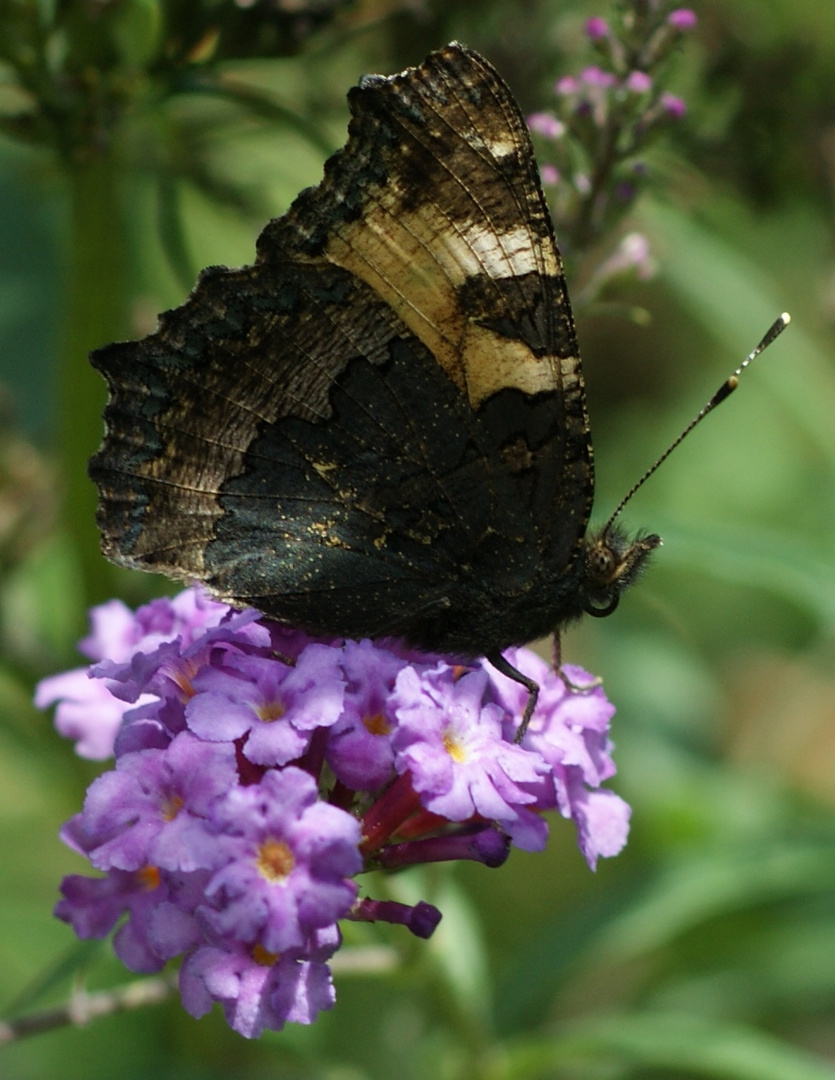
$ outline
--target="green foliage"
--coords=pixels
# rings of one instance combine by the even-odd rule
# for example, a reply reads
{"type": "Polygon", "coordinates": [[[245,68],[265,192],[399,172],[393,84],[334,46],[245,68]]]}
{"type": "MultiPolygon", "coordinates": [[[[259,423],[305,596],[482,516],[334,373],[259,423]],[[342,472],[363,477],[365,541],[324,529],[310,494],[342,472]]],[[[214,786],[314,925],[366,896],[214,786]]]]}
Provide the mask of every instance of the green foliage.
{"type": "MultiPolygon", "coordinates": [[[[666,539],[653,567],[611,620],[578,627],[565,641],[567,657],[602,675],[617,709],[618,789],[634,806],[632,839],[625,854],[589,875],[564,822],[553,821],[550,849],[538,857],[515,854],[501,871],[470,867],[420,882],[420,892],[446,913],[435,940],[416,944],[394,931],[355,927],[337,973],[338,1005],[314,1024],[246,1044],[215,1016],[196,1023],[173,1000],[4,1046],[0,1068],[5,1078],[281,1076],[327,1080],[710,1077],[737,1080],[835,1079],[835,677],[835,371],[832,360],[832,68],[835,37],[829,0],[707,1],[697,7],[700,26],[672,67],[670,90],[687,98],[689,113],[672,137],[656,142],[645,193],[619,227],[649,237],[659,274],[606,297],[653,316],[644,326],[585,305],[579,318],[598,470],[601,520],[785,307],[794,317],[787,334],[745,376],[738,393],[683,446],[627,509],[627,517],[666,539]]],[[[86,351],[113,338],[146,332],[156,311],[177,303],[201,264],[248,262],[257,228],[319,174],[325,150],[341,144],[346,90],[362,70],[394,71],[456,35],[493,58],[529,110],[547,108],[552,80],[596,60],[581,34],[584,17],[610,14],[603,3],[537,1],[429,4],[419,22],[408,4],[379,21],[375,5],[317,4],[255,27],[236,4],[1,0],[0,55],[3,65],[0,223],[12,242],[0,247],[0,379],[17,394],[23,433],[7,420],[0,444],[0,837],[5,887],[0,898],[0,988],[4,1002],[28,1013],[63,1003],[81,973],[95,990],[129,981],[105,950],[81,958],[68,930],[50,917],[60,876],[84,869],[57,841],[56,827],[76,810],[94,770],[74,758],[30,704],[34,679],[76,663],[73,650],[88,602],[114,593],[138,603],[164,583],[110,571],[98,555],[84,460],[99,438],[101,388],[86,367],[86,351]]],[[[620,235],[604,235],[569,267],[577,296],[620,235]]],[[[407,874],[390,886],[406,899],[417,885],[407,874]]]]}

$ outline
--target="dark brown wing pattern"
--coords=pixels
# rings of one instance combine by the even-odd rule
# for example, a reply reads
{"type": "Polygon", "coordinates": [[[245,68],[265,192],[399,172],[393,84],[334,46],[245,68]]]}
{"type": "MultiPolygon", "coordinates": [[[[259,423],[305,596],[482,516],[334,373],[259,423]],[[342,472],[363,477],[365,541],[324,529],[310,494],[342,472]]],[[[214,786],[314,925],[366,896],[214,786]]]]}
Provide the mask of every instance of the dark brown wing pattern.
{"type": "Polygon", "coordinates": [[[396,77],[367,76],[348,94],[352,114],[347,145],[326,163],[323,183],[300,194],[286,215],[269,223],[259,238],[256,263],[240,270],[208,268],[183,306],[162,316],[157,332],[140,342],[109,345],[91,357],[110,385],[105,441],[89,466],[101,495],[99,519],[105,554],[121,564],[204,582],[216,596],[315,632],[361,637],[402,636],[422,647],[476,656],[547,632],[583,609],[581,549],[593,495],[592,463],[577,345],[560,262],[524,119],[504,82],[482,57],[454,43],[396,77]]]}

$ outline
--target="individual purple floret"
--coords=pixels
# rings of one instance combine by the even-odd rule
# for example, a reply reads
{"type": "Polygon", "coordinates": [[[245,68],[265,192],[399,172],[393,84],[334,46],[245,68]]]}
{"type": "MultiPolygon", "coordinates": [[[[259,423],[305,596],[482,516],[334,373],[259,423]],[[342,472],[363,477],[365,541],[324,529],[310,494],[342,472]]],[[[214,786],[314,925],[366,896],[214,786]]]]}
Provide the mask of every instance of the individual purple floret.
{"type": "MultiPolygon", "coordinates": [[[[161,598],[143,606],[133,613],[120,601],[113,600],[92,609],[90,613],[91,632],[79,645],[80,651],[95,662],[105,661],[113,665],[129,665],[132,658],[152,653],[164,642],[172,642],[178,651],[200,637],[207,628],[217,625],[228,612],[227,606],[211,601],[201,590],[187,589],[173,599],[161,598]]],[[[126,695],[116,694],[114,684],[92,678],[91,668],[79,668],[41,681],[36,689],[35,702],[41,709],[57,702],[55,722],[59,733],[76,741],[76,750],[82,756],[101,761],[112,755],[115,739],[128,708],[125,703],[140,704],[154,700],[150,695],[143,695],[141,690],[126,695]]]]}
{"type": "Polygon", "coordinates": [[[585,26],[585,31],[590,40],[595,41],[605,38],[609,35],[610,31],[609,25],[607,21],[601,17],[595,16],[587,20],[585,26]]]}
{"type": "Polygon", "coordinates": [[[692,9],[686,8],[674,9],[667,17],[668,24],[678,31],[683,32],[689,31],[695,27],[698,21],[696,13],[692,9]]]}
{"type": "Polygon", "coordinates": [[[308,749],[313,731],[332,726],[342,715],[344,688],[340,650],[316,643],[308,645],[292,665],[270,657],[228,654],[216,665],[207,662],[191,681],[193,693],[185,708],[186,722],[195,734],[210,741],[241,740],[243,753],[252,762],[261,765],[284,765],[300,757],[308,749]]]}
{"type": "Polygon", "coordinates": [[[390,699],[397,675],[406,664],[406,660],[365,640],[361,642],[346,641],[342,651],[342,666],[347,684],[340,718],[328,731],[327,762],[340,782],[353,790],[363,789],[374,790],[392,778],[394,769],[394,753],[390,737],[395,721],[391,711],[390,699]]]}
{"type": "Polygon", "coordinates": [[[216,844],[206,824],[218,799],[238,781],[234,745],[205,743],[187,731],[175,737],[165,749],[152,749],[125,754],[118,759],[116,769],[99,777],[90,785],[82,813],[72,820],[72,847],[83,837],[83,849],[96,869],[136,870],[149,864],[165,870],[190,871],[213,866],[217,859],[216,844]]]}
{"type": "Polygon", "coordinates": [[[351,814],[321,800],[314,778],[299,768],[267,771],[260,783],[236,787],[217,803],[213,825],[224,864],[207,883],[206,894],[209,904],[202,914],[218,940],[257,942],[269,952],[279,953],[291,947],[303,947],[312,933],[346,916],[356,898],[357,888],[352,878],[362,870],[360,824],[351,814]]]}
{"type": "Polygon", "coordinates": [[[287,949],[281,956],[273,956],[260,949],[248,949],[244,947],[220,948],[209,945],[199,947],[187,957],[180,970],[180,988],[184,1007],[196,1018],[204,1015],[216,1000],[220,1002],[229,1026],[247,1038],[257,1038],[266,1030],[281,1030],[286,1022],[311,1024],[321,1011],[332,1008],[335,1002],[335,993],[327,961],[339,947],[340,937],[335,926],[317,933],[305,949],[287,949]]]}
{"type": "MultiPolygon", "coordinates": [[[[577,827],[580,846],[591,868],[595,868],[598,857],[618,854],[627,840],[630,807],[614,793],[595,790],[616,772],[611,753],[613,748],[607,731],[615,710],[592,675],[577,667],[565,664],[563,673],[570,686],[542,660],[527,649],[507,651],[509,661],[540,684],[539,703],[522,743],[523,747],[535,749],[549,766],[549,779],[553,789],[538,808],[549,809],[556,805],[563,817],[571,818],[577,827]],[[606,803],[595,802],[590,808],[589,798],[606,795],[606,803]]],[[[494,679],[510,715],[518,715],[517,708],[523,704],[525,689],[496,673],[494,679]]]]}
{"type": "Polygon", "coordinates": [[[456,679],[453,668],[443,664],[419,676],[414,668],[407,667],[398,675],[393,700],[398,725],[392,736],[397,772],[409,772],[414,790],[420,794],[422,805],[430,812],[454,822],[468,821],[476,817],[496,822],[511,835],[524,807],[537,800],[534,791],[548,766],[535,754],[502,737],[502,724],[507,716],[496,703],[483,704],[489,676],[484,670],[470,672],[456,679]]]}
{"type": "Polygon", "coordinates": [[[682,118],[686,115],[687,107],[683,99],[670,93],[664,93],[661,97],[660,101],[663,109],[672,118],[677,120],[682,118]]]}

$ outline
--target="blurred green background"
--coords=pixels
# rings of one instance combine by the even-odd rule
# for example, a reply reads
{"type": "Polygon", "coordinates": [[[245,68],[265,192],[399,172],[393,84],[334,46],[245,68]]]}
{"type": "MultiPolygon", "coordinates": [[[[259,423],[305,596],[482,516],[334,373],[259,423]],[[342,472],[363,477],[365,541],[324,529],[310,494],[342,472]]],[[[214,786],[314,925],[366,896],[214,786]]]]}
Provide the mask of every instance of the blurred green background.
{"type": "MultiPolygon", "coordinates": [[[[581,307],[577,314],[596,452],[601,520],[785,308],[794,316],[790,330],[746,375],[738,393],[692,437],[629,506],[625,524],[659,532],[666,542],[650,572],[611,620],[587,620],[564,640],[565,657],[601,675],[616,706],[617,789],[635,808],[627,851],[589,873],[568,824],[555,820],[545,855],[514,854],[500,871],[463,866],[394,882],[406,897],[420,893],[443,909],[445,920],[430,944],[404,941],[405,932],[351,928],[334,1012],[250,1044],[228,1030],[217,1014],[196,1023],[173,1001],[0,1047],[0,1074],[9,1080],[45,1077],[315,1077],[329,1080],[544,1077],[805,1079],[835,1077],[835,327],[835,23],[831,0],[708,0],[693,5],[700,23],[672,66],[669,89],[688,100],[688,117],[653,151],[653,181],[624,224],[649,238],[659,271],[616,297],[651,314],[646,324],[581,307]]],[[[7,66],[0,69],[0,406],[0,1000],[13,1016],[64,1002],[81,970],[93,990],[130,980],[106,949],[81,950],[51,914],[61,875],[85,870],[55,836],[98,769],[78,759],[30,703],[35,679],[75,665],[87,604],[118,594],[134,605],[167,587],[157,579],[117,572],[99,557],[84,459],[99,443],[103,388],[83,357],[106,340],[149,332],[157,312],[180,303],[200,266],[251,262],[256,234],[304,185],[318,181],[324,156],[344,142],[347,89],[363,71],[394,72],[455,37],[484,52],[506,77],[526,112],[550,107],[552,80],[595,61],[582,30],[588,15],[610,15],[605,0],[378,0],[254,3],[129,0],[1,1],[0,47],[48,98],[40,123],[19,120],[32,104],[7,66]],[[63,81],[38,68],[30,29],[57,25],[42,51],[63,81]],[[218,61],[218,39],[234,59],[218,61]]],[[[569,284],[578,295],[599,251],[568,259],[569,284]]]]}

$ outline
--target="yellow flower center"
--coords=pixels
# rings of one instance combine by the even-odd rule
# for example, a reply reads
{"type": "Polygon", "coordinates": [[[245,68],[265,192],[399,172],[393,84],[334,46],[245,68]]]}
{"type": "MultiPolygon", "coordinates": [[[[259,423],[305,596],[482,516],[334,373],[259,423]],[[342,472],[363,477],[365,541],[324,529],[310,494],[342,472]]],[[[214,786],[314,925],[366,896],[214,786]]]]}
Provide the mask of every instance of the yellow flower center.
{"type": "Polygon", "coordinates": [[[272,839],[268,839],[261,844],[257,862],[258,870],[267,881],[275,883],[280,883],[286,880],[294,868],[295,862],[292,852],[287,844],[283,841],[272,839]]]}
{"type": "Polygon", "coordinates": [[[271,701],[261,705],[256,709],[256,713],[261,720],[268,723],[282,718],[286,711],[282,702],[278,701],[271,701]]]}
{"type": "Polygon", "coordinates": [[[466,746],[457,740],[450,728],[447,728],[443,737],[443,744],[448,754],[458,763],[463,763],[467,760],[466,746]]]}

